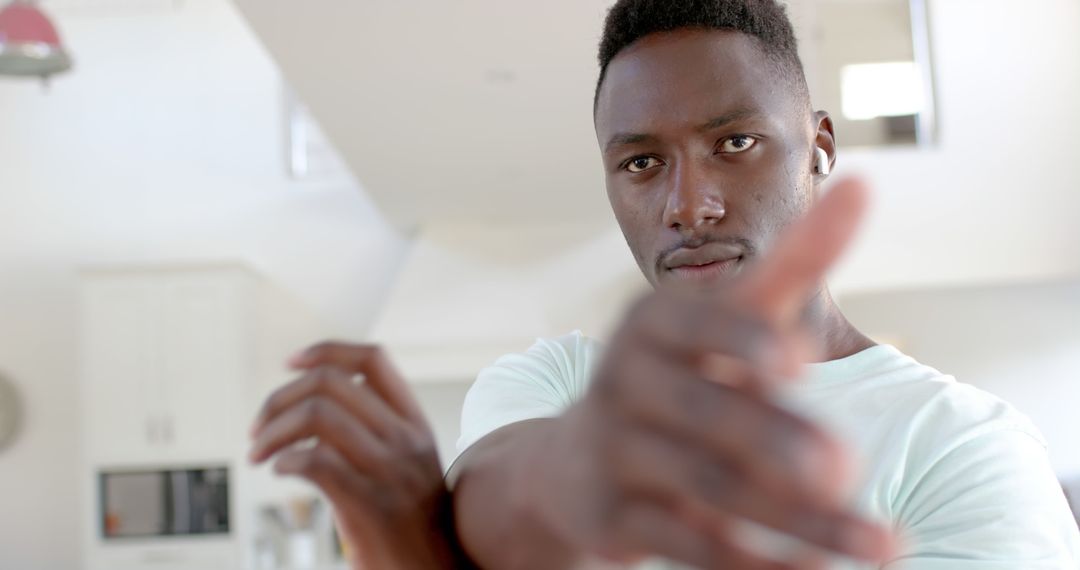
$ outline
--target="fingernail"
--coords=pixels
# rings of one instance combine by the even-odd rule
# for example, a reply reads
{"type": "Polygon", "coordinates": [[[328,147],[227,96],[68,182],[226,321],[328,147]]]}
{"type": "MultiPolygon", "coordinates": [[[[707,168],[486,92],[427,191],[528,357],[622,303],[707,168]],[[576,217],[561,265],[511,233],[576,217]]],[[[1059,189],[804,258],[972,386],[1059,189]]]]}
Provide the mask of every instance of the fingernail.
{"type": "Polygon", "coordinates": [[[290,368],[295,369],[302,368],[304,364],[306,355],[306,351],[302,351],[295,354],[288,359],[287,363],[290,368]]]}

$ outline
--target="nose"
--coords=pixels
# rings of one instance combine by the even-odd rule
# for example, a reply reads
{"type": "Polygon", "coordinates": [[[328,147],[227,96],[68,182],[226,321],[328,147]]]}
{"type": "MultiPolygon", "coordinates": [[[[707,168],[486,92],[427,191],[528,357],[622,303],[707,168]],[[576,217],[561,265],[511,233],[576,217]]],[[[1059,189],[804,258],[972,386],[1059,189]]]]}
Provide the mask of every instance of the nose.
{"type": "Polygon", "coordinates": [[[692,164],[684,164],[674,170],[664,212],[664,222],[666,226],[681,232],[692,231],[704,224],[718,224],[726,215],[726,208],[723,194],[717,183],[711,180],[705,168],[697,167],[692,164]]]}

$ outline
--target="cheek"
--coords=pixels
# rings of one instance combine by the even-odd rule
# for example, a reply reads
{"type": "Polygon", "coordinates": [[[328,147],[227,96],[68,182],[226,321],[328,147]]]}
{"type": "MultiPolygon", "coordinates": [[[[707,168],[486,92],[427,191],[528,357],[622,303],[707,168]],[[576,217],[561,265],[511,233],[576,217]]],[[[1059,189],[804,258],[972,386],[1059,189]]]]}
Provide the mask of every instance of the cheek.
{"type": "Polygon", "coordinates": [[[768,215],[762,219],[767,223],[762,232],[767,235],[767,240],[770,244],[793,222],[803,216],[810,206],[810,198],[805,189],[788,181],[789,186],[785,187],[784,191],[774,197],[768,215]]]}
{"type": "Polygon", "coordinates": [[[774,174],[761,177],[753,186],[754,190],[743,206],[748,209],[745,220],[752,233],[760,237],[766,243],[771,243],[776,235],[807,210],[811,201],[810,193],[794,171],[786,166],[768,171],[774,174]]]}
{"type": "Polygon", "coordinates": [[[648,275],[651,271],[648,267],[653,253],[652,248],[653,242],[657,228],[654,222],[655,214],[650,211],[648,201],[640,199],[628,199],[625,194],[609,190],[608,194],[612,209],[629,248],[641,269],[648,275]]]}

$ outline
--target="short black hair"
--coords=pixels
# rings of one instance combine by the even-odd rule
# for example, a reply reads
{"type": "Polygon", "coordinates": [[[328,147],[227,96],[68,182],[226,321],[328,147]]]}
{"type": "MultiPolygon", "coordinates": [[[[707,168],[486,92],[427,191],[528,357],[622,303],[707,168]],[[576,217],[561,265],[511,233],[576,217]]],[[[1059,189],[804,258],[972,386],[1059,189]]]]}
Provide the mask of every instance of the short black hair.
{"type": "Polygon", "coordinates": [[[642,38],[653,34],[684,29],[726,30],[741,32],[754,37],[769,58],[777,64],[777,71],[808,99],[808,90],[793,28],[784,6],[776,0],[618,0],[608,13],[599,49],[600,76],[596,88],[594,109],[611,61],[622,51],[642,38]]]}

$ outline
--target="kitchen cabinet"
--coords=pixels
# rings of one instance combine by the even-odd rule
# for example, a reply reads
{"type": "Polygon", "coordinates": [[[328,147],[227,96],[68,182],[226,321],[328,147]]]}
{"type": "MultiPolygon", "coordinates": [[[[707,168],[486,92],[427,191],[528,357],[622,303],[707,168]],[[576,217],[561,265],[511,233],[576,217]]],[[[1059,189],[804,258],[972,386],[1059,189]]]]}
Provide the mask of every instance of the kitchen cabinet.
{"type": "Polygon", "coordinates": [[[91,461],[104,463],[191,462],[229,457],[245,442],[238,412],[252,381],[253,359],[252,339],[253,277],[242,269],[228,266],[198,269],[89,271],[82,274],[82,384],[85,406],[85,447],[91,461]]]}
{"type": "Polygon", "coordinates": [[[115,268],[82,271],[80,278],[80,375],[83,457],[80,468],[84,499],[82,511],[84,568],[91,570],[176,570],[190,568],[231,570],[242,567],[244,545],[251,542],[248,518],[251,468],[246,463],[247,427],[256,390],[256,300],[261,280],[238,264],[193,267],[115,268]],[[191,469],[220,465],[230,468],[230,531],[221,535],[104,539],[100,474],[105,471],[191,469]]]}

